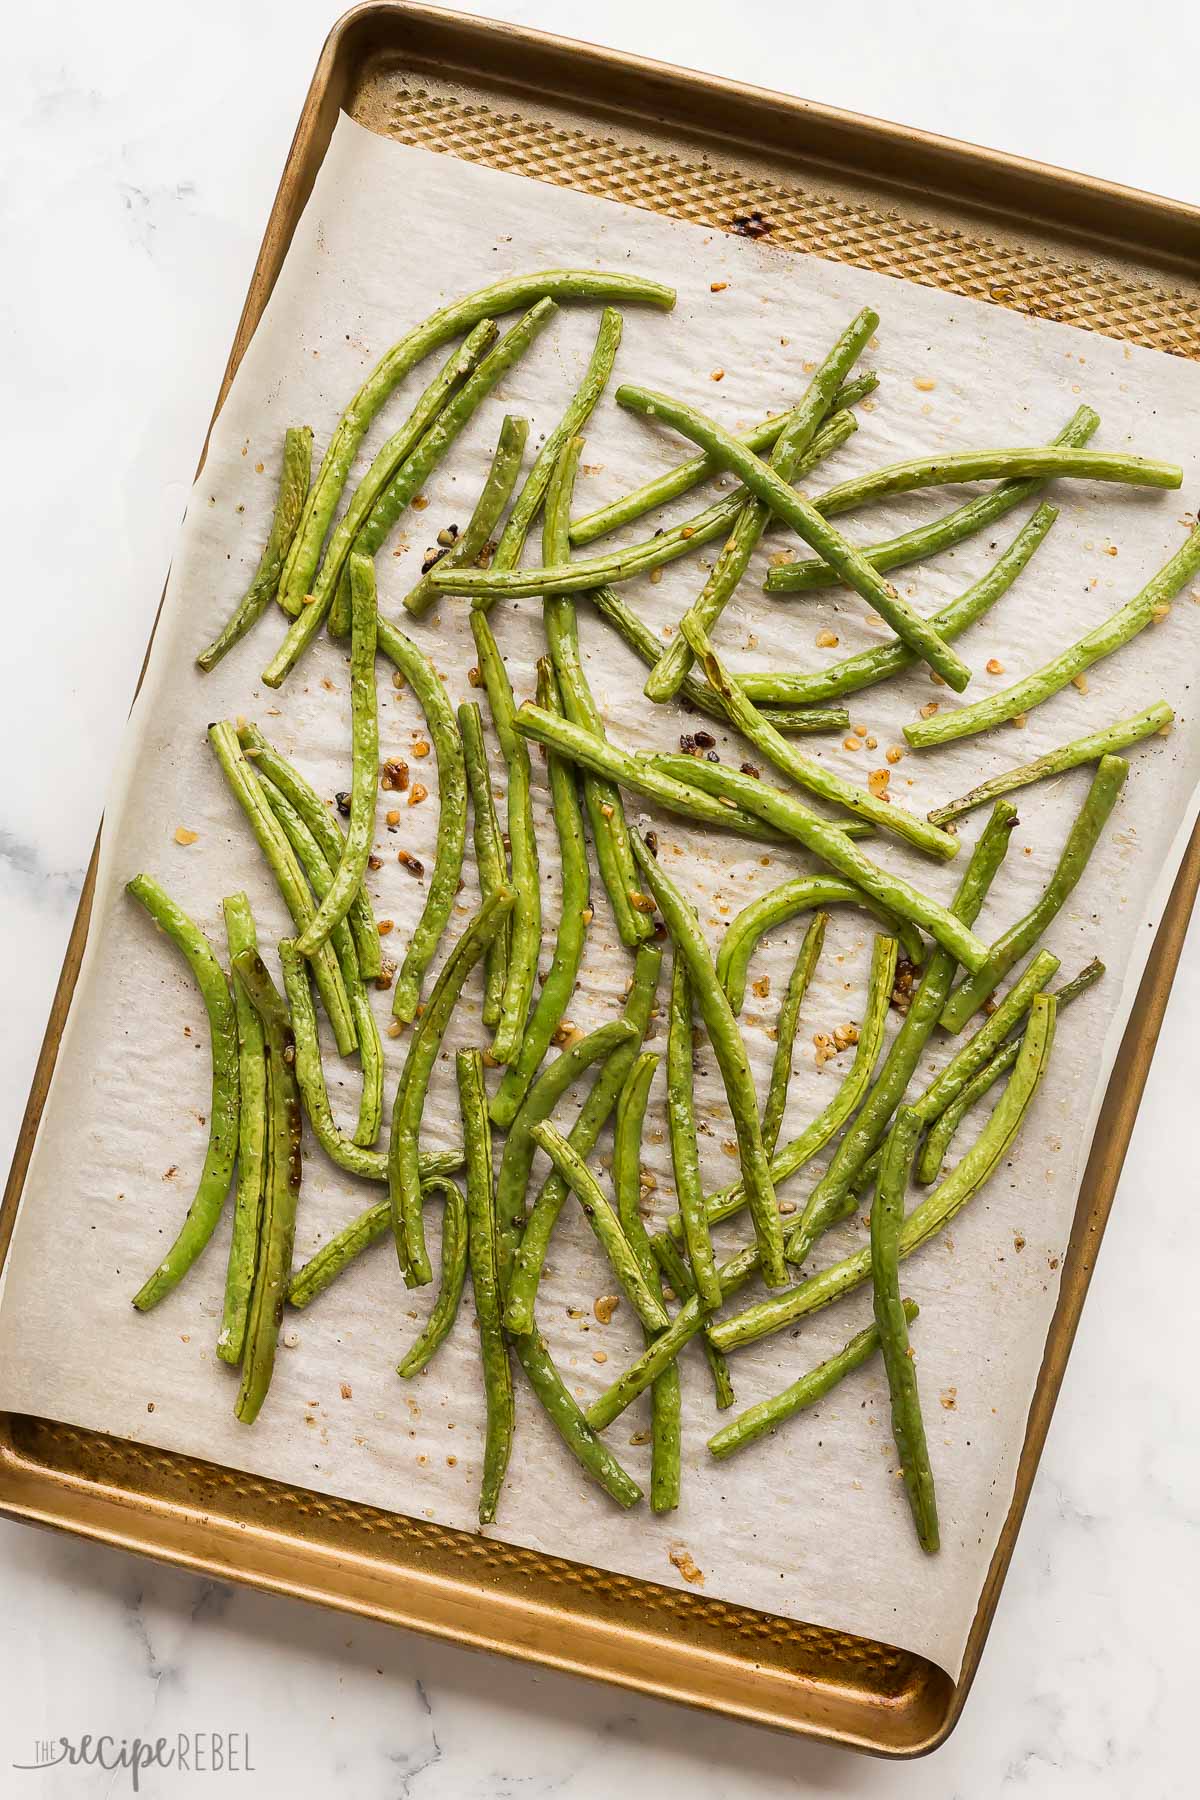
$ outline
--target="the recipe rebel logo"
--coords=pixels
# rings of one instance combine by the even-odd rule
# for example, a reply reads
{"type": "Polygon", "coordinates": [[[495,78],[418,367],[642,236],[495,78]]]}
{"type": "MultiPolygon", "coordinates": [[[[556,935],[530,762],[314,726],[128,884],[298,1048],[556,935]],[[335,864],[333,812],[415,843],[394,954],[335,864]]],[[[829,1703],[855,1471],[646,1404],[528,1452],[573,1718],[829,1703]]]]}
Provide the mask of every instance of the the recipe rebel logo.
{"type": "Polygon", "coordinates": [[[98,1768],[114,1773],[127,1772],[133,1793],[141,1792],[141,1777],[145,1771],[162,1769],[197,1774],[241,1774],[254,1772],[248,1734],[231,1732],[196,1732],[160,1737],[152,1741],[101,1734],[85,1734],[74,1740],[65,1736],[37,1740],[33,1760],[12,1762],[14,1770],[33,1772],[65,1767],[98,1768]]]}

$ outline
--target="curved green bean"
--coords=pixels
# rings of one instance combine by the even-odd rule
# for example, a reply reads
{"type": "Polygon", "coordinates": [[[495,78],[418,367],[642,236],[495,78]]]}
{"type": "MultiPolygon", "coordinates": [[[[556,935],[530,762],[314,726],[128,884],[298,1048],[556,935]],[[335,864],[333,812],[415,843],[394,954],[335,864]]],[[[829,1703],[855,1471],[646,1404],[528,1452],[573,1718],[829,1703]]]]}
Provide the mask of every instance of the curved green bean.
{"type": "MultiPolygon", "coordinates": [[[[762,1111],[762,1135],[767,1155],[774,1158],[787,1100],[800,1010],[821,953],[829,917],[825,911],[816,911],[801,942],[778,1017],[775,1034],[776,1044],[766,1099],[762,1111]]],[[[722,976],[718,964],[718,980],[722,976]]]]}
{"type": "Polygon", "coordinates": [[[407,1023],[416,1016],[422,980],[448,925],[460,883],[467,831],[467,781],[463,746],[454,711],[441,680],[429,659],[405,633],[379,620],[379,647],[410,685],[426,721],[437,764],[439,812],[435,860],[422,913],[414,929],[394,983],[392,1013],[407,1023]]]}
{"type": "MultiPolygon", "coordinates": [[[[521,467],[529,426],[526,419],[513,415],[504,415],[488,474],[467,526],[436,565],[453,568],[474,566],[491,541],[496,527],[514,489],[521,467]]],[[[438,597],[426,571],[406,596],[402,604],[413,618],[423,617],[438,597]]]]}
{"type": "MultiPolygon", "coordinates": [[[[680,622],[680,632],[663,652],[643,687],[647,698],[661,703],[677,694],[696,648],[692,633],[706,636],[713,629],[742,579],[770,518],[770,509],[763,497],[748,497],[736,523],[700,593],[680,622]],[[683,630],[685,621],[693,632],[683,630]]],[[[863,308],[820,365],[772,450],[768,466],[778,480],[791,486],[802,454],[806,451],[836,391],[879,323],[878,314],[863,308]]],[[[714,444],[705,444],[706,454],[716,460],[714,444]]]]}
{"type": "Polygon", "coordinates": [[[550,1358],[545,1341],[539,1333],[533,1332],[513,1340],[514,1351],[535,1394],[564,1443],[587,1473],[621,1506],[627,1509],[641,1501],[642,1491],[603,1443],[570,1393],[550,1358]]]}
{"type": "Polygon", "coordinates": [[[293,1069],[294,1041],[287,1009],[256,949],[240,951],[232,960],[233,974],[245,990],[262,1023],[266,1048],[267,1100],[266,1167],[256,1269],[247,1320],[240,1384],[234,1414],[244,1425],[253,1423],[265,1400],[271,1379],[292,1264],[297,1204],[302,1177],[300,1101],[293,1069]]]}
{"type": "Polygon", "coordinates": [[[651,1251],[668,1286],[684,1305],[694,1297],[705,1316],[701,1329],[700,1340],[713,1384],[715,1404],[718,1410],[725,1410],[734,1403],[735,1397],[728,1361],[723,1354],[713,1346],[708,1336],[709,1310],[700,1298],[690,1269],[669,1235],[659,1232],[651,1241],[651,1251]]]}
{"type": "MultiPolygon", "coordinates": [[[[498,1129],[507,1130],[514,1120],[559,1026],[574,992],[586,938],[590,880],[583,820],[573,768],[554,755],[547,762],[552,811],[560,849],[561,877],[561,906],[551,965],[528,1022],[515,1059],[506,1068],[491,1103],[490,1115],[498,1129]]],[[[559,711],[558,690],[548,658],[538,663],[538,700],[549,711],[559,711]]]]}
{"type": "MultiPolygon", "coordinates": [[[[814,1405],[850,1374],[862,1366],[878,1352],[880,1345],[879,1328],[873,1324],[856,1334],[840,1351],[805,1374],[783,1391],[748,1408],[708,1440],[707,1448],[714,1459],[724,1460],[757,1441],[800,1412],[814,1405]]],[[[919,1306],[909,1298],[901,1302],[905,1319],[909,1324],[919,1316],[919,1306]]]]}
{"type": "MultiPolygon", "coordinates": [[[[390,1201],[384,1196],[357,1215],[292,1275],[286,1301],[300,1311],[327,1288],[366,1249],[391,1233],[390,1201]]],[[[456,1174],[463,1164],[462,1154],[455,1152],[424,1153],[420,1160],[420,1175],[423,1189],[439,1177],[456,1174]]],[[[295,966],[304,969],[301,957],[295,966]]]]}
{"type": "Polygon", "coordinates": [[[941,1014],[941,1026],[954,1033],[961,1029],[1027,949],[1036,943],[1077,885],[1118,798],[1128,772],[1128,763],[1120,757],[1106,756],[1101,759],[1082,807],[1077,815],[1052,876],[1035,905],[1003,933],[990,950],[985,964],[957,987],[950,996],[941,1014]]]}
{"type": "Polygon", "coordinates": [[[720,1306],[720,1290],[705,1208],[699,1160],[698,1134],[695,1109],[692,994],[686,959],[677,947],[673,961],[668,1020],[666,1105],[669,1141],[682,1234],[696,1288],[707,1311],[720,1306]]]}
{"type": "Polygon", "coordinates": [[[924,943],[909,923],[887,909],[881,908],[849,881],[837,877],[803,876],[787,881],[744,907],[727,925],[716,958],[716,973],[736,1017],[742,1011],[750,961],[759,942],[770,932],[782,926],[801,913],[841,903],[856,906],[873,913],[891,935],[898,937],[909,960],[917,964],[924,960],[924,943]]]}
{"type": "Polygon", "coordinates": [[[418,1144],[430,1078],[449,1022],[467,977],[513,905],[512,891],[505,888],[485,899],[448,955],[414,1031],[397,1087],[392,1116],[388,1156],[388,1186],[398,1257],[406,1286],[420,1286],[430,1281],[432,1273],[425,1245],[421,1213],[418,1144]]]}
{"type": "MultiPolygon", "coordinates": [[[[208,726],[208,741],[230,788],[247,819],[280,890],[297,932],[304,929],[316,912],[302,870],[247,758],[243,754],[234,724],[222,720],[208,726]]],[[[342,975],[331,945],[323,943],[313,959],[313,970],[319,993],[331,1025],[339,1055],[349,1056],[358,1043],[353,1016],[342,975]]]]}
{"type": "Polygon", "coordinates": [[[1059,691],[1096,662],[1116,652],[1151,623],[1159,606],[1166,605],[1200,569],[1200,526],[1196,527],[1171,559],[1132,600],[1040,668],[1002,692],[966,706],[903,726],[905,738],[916,749],[971,736],[1024,714],[1059,691]]]}
{"type": "MultiPolygon", "coordinates": [[[[927,559],[959,545],[1042,491],[1043,484],[1037,480],[1018,480],[1003,483],[945,515],[881,543],[863,548],[863,555],[881,572],[927,559]]],[[[770,593],[807,591],[839,583],[839,574],[820,559],[806,559],[770,569],[765,587],[770,593]]],[[[1083,447],[1099,427],[1099,415],[1087,405],[1080,407],[1052,442],[1052,446],[1083,447]]]]}
{"type": "Polygon", "coordinates": [[[870,1218],[870,1246],[874,1315],[890,1393],[892,1432],[919,1544],[928,1554],[936,1553],[940,1546],[933,1473],[931,1468],[914,1361],[910,1349],[906,1314],[899,1288],[899,1246],[904,1217],[904,1199],[921,1123],[911,1109],[901,1107],[888,1136],[870,1218]]]}
{"type": "MultiPolygon", "coordinates": [[[[507,858],[495,808],[480,708],[470,701],[459,706],[456,716],[463,747],[465,771],[471,798],[476,869],[482,898],[486,898],[506,884],[508,877],[507,858]]],[[[508,961],[508,932],[503,929],[494,937],[485,957],[485,990],[482,1015],[484,1025],[493,1029],[499,1022],[508,961]]]]}
{"type": "Polygon", "coordinates": [[[441,1281],[437,1298],[424,1328],[397,1367],[397,1375],[411,1380],[425,1368],[452,1328],[457,1317],[467,1272],[468,1234],[466,1205],[460,1188],[449,1178],[439,1177],[426,1180],[422,1185],[422,1197],[430,1193],[440,1193],[445,1202],[441,1248],[441,1281]]]}
{"type": "Polygon", "coordinates": [[[685,960],[692,989],[718,1064],[731,1111],[741,1168],[756,1236],[763,1258],[763,1275],[768,1285],[780,1286],[786,1279],[781,1225],[768,1160],[764,1150],[753,1080],[743,1040],[715,971],[699,924],[683,896],[665,874],[637,834],[631,841],[644,882],[658,905],[678,954],[685,960]]]}
{"type": "Polygon", "coordinates": [[[530,1134],[536,1145],[545,1152],[578,1200],[586,1218],[603,1250],[618,1282],[644,1327],[651,1331],[663,1330],[670,1323],[661,1299],[646,1280],[622,1230],[616,1214],[584,1160],[573,1151],[567,1140],[548,1119],[531,1125],[530,1134]]]}
{"type": "Polygon", "coordinates": [[[1174,710],[1164,701],[1160,701],[1129,718],[1083,736],[1046,754],[1032,762],[995,777],[975,788],[960,798],[929,812],[927,816],[931,823],[943,825],[1001,796],[1125,749],[1154,734],[1165,734],[1174,720],[1174,710]]]}
{"type": "Polygon", "coordinates": [[[1108,453],[1079,448],[1043,447],[960,452],[899,462],[851,479],[825,491],[818,500],[822,516],[831,517],[865,504],[918,489],[996,479],[1032,479],[1041,482],[1065,477],[1164,489],[1179,489],[1184,476],[1180,466],[1124,453],[1108,453]]]}
{"type": "Polygon", "coordinates": [[[306,961],[287,939],[280,947],[280,960],[296,1043],[296,1073],[304,1108],[316,1139],[331,1161],[348,1172],[368,1180],[387,1181],[387,1154],[364,1144],[340,1131],[333,1118],[321,1057],[316,1015],[308,982],[306,961]]]}
{"type": "Polygon", "coordinates": [[[502,1306],[497,1258],[495,1198],[491,1133],[481,1053],[475,1049],[457,1052],[456,1069],[466,1157],[466,1196],[469,1258],[480,1337],[480,1350],[486,1402],[486,1432],[478,1515],[480,1524],[493,1522],[510,1457],[515,1424],[512,1371],[501,1322],[502,1306]]]}
{"type": "Polygon", "coordinates": [[[127,884],[127,890],[145,909],[157,927],[164,932],[188,963],[201,995],[209,1022],[212,1063],[212,1082],[208,1141],[201,1176],[181,1229],[162,1261],[134,1296],[133,1304],[139,1311],[148,1311],[183,1279],[211,1238],[230,1187],[238,1145],[239,1121],[239,1075],[238,1036],[234,1002],[226,976],[205,934],[148,874],[139,874],[127,884]]]}
{"type": "Polygon", "coordinates": [[[198,666],[208,674],[256,623],[277,593],[284,561],[298,526],[309,487],[313,431],[307,426],[285,430],[280,479],[269,534],[249,587],[220,634],[195,658],[198,666]]]}
{"type": "MultiPolygon", "coordinates": [[[[240,983],[234,983],[233,995],[236,1023],[239,1102],[235,1199],[221,1324],[215,1341],[218,1358],[232,1365],[240,1365],[256,1264],[266,1168],[267,1106],[267,1078],[264,1037],[261,1022],[240,983]]],[[[226,897],[222,902],[229,956],[257,948],[255,925],[247,895],[240,893],[226,897]]]]}

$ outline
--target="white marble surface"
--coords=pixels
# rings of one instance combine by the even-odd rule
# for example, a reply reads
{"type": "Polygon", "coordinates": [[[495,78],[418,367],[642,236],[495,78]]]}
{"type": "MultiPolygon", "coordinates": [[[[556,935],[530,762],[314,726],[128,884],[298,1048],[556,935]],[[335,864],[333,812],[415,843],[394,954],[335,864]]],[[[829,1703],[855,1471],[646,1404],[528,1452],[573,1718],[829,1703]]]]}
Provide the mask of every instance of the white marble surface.
{"type": "MultiPolygon", "coordinates": [[[[254,1775],[145,1777],[152,1797],[221,1790],[382,1800],[558,1795],[591,1800],[618,1790],[709,1800],[794,1795],[1042,1796],[1158,1800],[1195,1792],[1190,1757],[1197,1579],[1197,1420],[1192,1348],[1195,1279],[1192,1008],[1200,1004],[1200,933],[1192,933],[1046,1455],[973,1697],[958,1732],[931,1763],[889,1768],[186,1576],[14,1526],[0,1526],[0,1792],[83,1800],[127,1791],[127,1778],[80,1770],[12,1774],[45,1735],[249,1732],[254,1775]]],[[[209,0],[204,8],[49,0],[6,22],[7,104],[0,115],[4,435],[0,438],[7,705],[0,714],[0,945],[6,1028],[0,1036],[0,1135],[5,1153],[15,1134],[108,774],[194,461],[296,113],[332,9],[318,0],[209,0]]],[[[852,15],[743,0],[734,14],[710,0],[653,8],[623,0],[477,4],[475,10],[594,38],[1065,163],[1197,202],[1190,82],[1200,39],[1194,8],[1163,0],[1148,41],[1112,1],[977,9],[938,0],[864,0],[852,15]]]]}

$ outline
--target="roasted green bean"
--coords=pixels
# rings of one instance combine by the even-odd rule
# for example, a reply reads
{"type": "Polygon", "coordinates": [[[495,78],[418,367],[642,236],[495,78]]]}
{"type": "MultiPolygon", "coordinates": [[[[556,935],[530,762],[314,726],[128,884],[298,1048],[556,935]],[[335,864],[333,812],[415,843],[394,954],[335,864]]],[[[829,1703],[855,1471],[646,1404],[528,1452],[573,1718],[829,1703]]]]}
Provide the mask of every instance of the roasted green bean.
{"type": "Polygon", "coordinates": [[[510,1457],[515,1422],[512,1371],[501,1323],[502,1303],[498,1277],[494,1180],[491,1131],[480,1051],[464,1050],[457,1053],[456,1068],[466,1159],[466,1194],[469,1258],[480,1337],[480,1351],[486,1403],[486,1431],[478,1520],[482,1524],[493,1522],[510,1457]]]}
{"type": "Polygon", "coordinates": [[[603,1443],[571,1395],[553,1363],[541,1333],[532,1332],[513,1340],[513,1348],[535,1394],[564,1443],[587,1473],[622,1507],[628,1509],[642,1500],[642,1491],[603,1443]]]}
{"type": "Polygon", "coordinates": [[[251,583],[222,631],[195,659],[205,673],[210,672],[256,623],[277,593],[282,569],[300,519],[309,487],[311,469],[312,431],[308,426],[285,430],[280,478],[270,530],[251,583]]]}
{"type": "MultiPolygon", "coordinates": [[[[473,567],[492,541],[494,531],[514,489],[520,471],[529,428],[527,419],[512,415],[504,415],[488,475],[467,525],[445,552],[437,557],[436,567],[473,567]]],[[[413,618],[423,617],[438,597],[426,571],[407,595],[402,603],[413,618]]]]}
{"type": "Polygon", "coordinates": [[[700,1297],[692,1273],[673,1240],[666,1233],[659,1233],[650,1241],[651,1253],[668,1285],[683,1306],[695,1298],[705,1315],[700,1334],[701,1345],[713,1384],[714,1400],[718,1410],[725,1410],[734,1403],[735,1396],[727,1358],[711,1342],[708,1335],[709,1311],[700,1297]]]}
{"type": "MultiPolygon", "coordinates": [[[[776,1047],[762,1113],[762,1132],[765,1150],[770,1158],[774,1156],[786,1107],[800,1010],[821,953],[829,917],[825,911],[817,911],[810,922],[801,943],[778,1016],[775,1032],[776,1047]]],[[[718,964],[718,979],[722,975],[718,964]]]]}
{"type": "Polygon", "coordinates": [[[644,1276],[623,1232],[616,1214],[584,1160],[572,1150],[566,1138],[547,1120],[531,1125],[530,1134],[535,1144],[545,1152],[578,1200],[586,1218],[607,1258],[613,1273],[643,1326],[650,1331],[664,1330],[669,1323],[661,1298],[644,1276]]]}
{"type": "MultiPolygon", "coordinates": [[[[330,1285],[367,1247],[391,1234],[390,1206],[386,1195],[360,1213],[327,1242],[292,1276],[287,1295],[288,1304],[297,1309],[303,1309],[330,1285]]],[[[443,1176],[455,1174],[462,1166],[463,1158],[459,1152],[424,1153],[420,1159],[420,1176],[423,1188],[443,1176]]],[[[303,971],[304,958],[296,958],[296,966],[303,971]]]]}
{"type": "MultiPolygon", "coordinates": [[[[235,1199],[221,1324],[216,1341],[217,1357],[232,1365],[240,1364],[256,1264],[266,1166],[267,1080],[264,1037],[261,1022],[240,983],[235,982],[233,994],[236,1020],[239,1103],[235,1199]]],[[[223,911],[230,957],[257,947],[255,926],[247,895],[240,893],[224,898],[223,911]]]]}
{"type": "Polygon", "coordinates": [[[682,1235],[695,1283],[705,1309],[714,1310],[720,1305],[720,1289],[704,1203],[695,1108],[692,993],[686,958],[677,948],[674,956],[669,1002],[666,1105],[669,1140],[682,1235]]]}
{"type": "MultiPolygon", "coordinates": [[[[471,701],[460,706],[456,715],[463,747],[465,770],[471,798],[476,869],[482,898],[486,898],[508,881],[507,858],[495,808],[480,708],[471,701]]],[[[508,931],[504,928],[493,938],[485,957],[485,991],[482,1015],[484,1025],[493,1029],[499,1022],[508,961],[508,931]]]]}
{"type": "Polygon", "coordinates": [[[296,1045],[296,1075],[305,1111],[316,1139],[331,1161],[351,1174],[378,1182],[387,1180],[387,1153],[365,1146],[339,1130],[333,1118],[321,1057],[316,1015],[308,982],[306,959],[302,958],[291,940],[284,940],[280,947],[280,959],[296,1045]]]}
{"type": "Polygon", "coordinates": [[[1179,489],[1184,476],[1180,466],[1124,453],[1108,453],[1079,448],[1033,447],[1029,448],[959,452],[931,458],[918,458],[892,464],[849,480],[825,491],[818,499],[822,516],[831,517],[862,505],[918,489],[986,480],[1030,479],[1044,481],[1066,477],[1164,489],[1179,489]]]}
{"type": "Polygon", "coordinates": [[[423,1370],[453,1327],[457,1317],[466,1276],[468,1251],[468,1230],[466,1205],[460,1188],[450,1178],[438,1177],[422,1182],[422,1198],[429,1193],[440,1194],[444,1201],[441,1247],[441,1280],[437,1298],[425,1326],[397,1367],[397,1374],[406,1379],[412,1379],[423,1370]]]}
{"type": "Polygon", "coordinates": [[[892,1431],[917,1536],[922,1549],[933,1555],[940,1547],[934,1481],[929,1457],[915,1366],[909,1342],[906,1314],[899,1288],[899,1247],[904,1218],[904,1198],[921,1122],[911,1110],[901,1106],[886,1142],[879,1180],[871,1210],[870,1244],[874,1315],[890,1392],[892,1431]]]}
{"type": "Polygon", "coordinates": [[[716,972],[736,1017],[742,1010],[750,960],[759,942],[768,934],[804,912],[841,903],[857,906],[874,914],[890,934],[898,938],[908,959],[916,964],[924,961],[924,946],[921,937],[907,921],[879,906],[850,882],[837,877],[801,876],[787,882],[749,903],[731,920],[724,933],[716,959],[716,972]]]}

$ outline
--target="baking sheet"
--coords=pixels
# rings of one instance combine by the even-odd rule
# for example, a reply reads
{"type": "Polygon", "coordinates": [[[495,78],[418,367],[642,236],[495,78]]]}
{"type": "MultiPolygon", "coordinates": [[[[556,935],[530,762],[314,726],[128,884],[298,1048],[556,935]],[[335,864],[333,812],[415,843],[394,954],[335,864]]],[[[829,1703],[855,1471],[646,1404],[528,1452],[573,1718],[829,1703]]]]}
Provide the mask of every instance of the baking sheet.
{"type": "MultiPolygon", "coordinates": [[[[1084,398],[1103,415],[1097,443],[1179,459],[1189,474],[1181,496],[1063,488],[1061,520],[1014,592],[964,642],[971,666],[1002,662],[1001,686],[1128,598],[1180,540],[1198,472],[1187,434],[1200,374],[1180,361],[563,191],[499,174],[387,143],[342,119],[272,300],[218,422],[188,518],[107,823],[91,940],[25,1192],[0,1319],[1,1403],[472,1529],[483,1425],[469,1305],[429,1372],[406,1388],[391,1373],[431,1300],[404,1294],[384,1243],[305,1314],[290,1319],[269,1407],[251,1433],[231,1419],[232,1383],[212,1352],[227,1240],[223,1230],[187,1284],[147,1319],[124,1304],[183,1212],[203,1150],[208,1071],[203,1015],[183,972],[119,890],[137,868],[149,868],[218,939],[220,894],[246,884],[269,944],[287,923],[202,738],[210,717],[252,715],[327,795],[347,784],[348,702],[343,651],[322,641],[278,697],[255,680],[276,627],[268,622],[207,680],[190,663],[240,592],[265,530],[284,425],[311,421],[322,445],[346,397],[394,336],[438,303],[507,272],[556,265],[631,267],[680,285],[671,317],[628,311],[618,374],[686,395],[734,426],[786,405],[853,310],[874,303],[884,322],[867,358],[883,385],[828,479],[926,448],[1044,440],[1084,398]],[[200,833],[187,849],[172,842],[178,824],[200,833]]],[[[1166,694],[1182,719],[1172,740],[1140,749],[1105,845],[1049,937],[1068,972],[1098,952],[1111,978],[1063,1019],[1055,1061],[1012,1168],[907,1269],[905,1287],[924,1308],[914,1334],[939,1487],[945,1549],[931,1564],[914,1547],[894,1466],[881,1373],[867,1368],[820,1409],[731,1464],[711,1465],[702,1445],[716,1423],[701,1360],[686,1365],[684,1505],[666,1520],[613,1514],[522,1394],[519,1446],[496,1535],[560,1555],[683,1586],[670,1554],[686,1547],[709,1594],[904,1645],[955,1671],[1006,1508],[1096,1106],[1195,809],[1196,755],[1186,753],[1196,619],[1184,596],[1167,624],[1016,730],[902,761],[892,773],[895,796],[922,811],[993,771],[1166,694]]],[[[528,413],[537,439],[555,420],[589,352],[595,313],[570,311],[501,388],[380,560],[384,608],[393,612],[440,527],[469,513],[503,409],[528,413]]],[[[873,640],[855,596],[834,593],[766,603],[755,583],[783,536],[770,538],[721,635],[735,666],[814,666],[873,640]]],[[[589,1309],[610,1284],[583,1223],[564,1215],[539,1319],[568,1378],[586,1400],[635,1352],[627,1306],[604,1328],[589,1309]]],[[[810,1034],[860,1016],[870,927],[842,913],[805,1009],[786,1133],[827,1100],[848,1059],[815,1069],[810,1034]]],[[[675,868],[700,893],[711,939],[744,901],[805,867],[802,859],[654,821],[675,868]]],[[[1021,798],[1022,827],[981,928],[990,937],[1023,911],[1044,881],[1088,781],[1081,771],[1021,798]]],[[[588,669],[615,736],[665,746],[692,722],[642,701],[640,667],[581,605],[588,669]]],[[[607,402],[590,425],[578,506],[589,509],[680,454],[677,445],[607,402]]],[[[735,1360],[739,1408],[778,1388],[857,1328],[869,1304],[862,1296],[735,1360]]],[[[401,948],[422,896],[389,851],[430,852],[436,814],[406,806],[396,835],[380,830],[376,904],[401,948]]],[[[921,671],[851,705],[880,748],[854,755],[823,739],[819,753],[861,779],[933,690],[921,671]]],[[[628,969],[600,894],[574,1019],[584,1027],[612,1014],[628,969]]],[[[306,1256],[369,1197],[314,1153],[306,1173],[297,1255],[306,1256]]],[[[899,580],[929,610],[965,586],[1020,525],[1015,514],[985,539],[899,580]]],[[[754,961],[773,993],[749,998],[743,1022],[763,1081],[774,1049],[768,1034],[802,920],[754,961]]],[[[448,603],[417,634],[461,699],[472,654],[460,608],[448,603]]],[[[729,1178],[728,1126],[710,1057],[701,1055],[702,1152],[714,1186],[729,1178]]],[[[528,601],[496,617],[517,696],[531,692],[538,609],[528,601]]],[[[674,619],[699,584],[694,564],[681,564],[633,596],[656,625],[674,619]]],[[[383,752],[412,758],[423,722],[381,674],[383,752]]],[[[453,1070],[444,1063],[425,1119],[430,1146],[454,1141],[453,1070]]],[[[954,500],[927,496],[849,524],[875,538],[954,500]]],[[[647,1469],[640,1407],[614,1425],[609,1438],[635,1474],[647,1469]]],[[[878,854],[945,896],[958,878],[887,843],[878,854]]],[[[670,1207],[669,1158],[657,1127],[644,1154],[670,1207]]],[[[372,451],[428,374],[419,370],[367,440],[372,451]]],[[[543,814],[544,883],[551,918],[558,874],[543,814]]],[[[475,991],[451,1041],[479,1040],[475,991]]],[[[353,1114],[355,1072],[345,1064],[343,1115],[353,1114]]],[[[385,1040],[394,1077],[404,1044],[385,1040]]]]}

